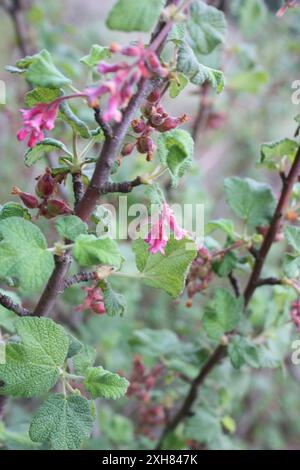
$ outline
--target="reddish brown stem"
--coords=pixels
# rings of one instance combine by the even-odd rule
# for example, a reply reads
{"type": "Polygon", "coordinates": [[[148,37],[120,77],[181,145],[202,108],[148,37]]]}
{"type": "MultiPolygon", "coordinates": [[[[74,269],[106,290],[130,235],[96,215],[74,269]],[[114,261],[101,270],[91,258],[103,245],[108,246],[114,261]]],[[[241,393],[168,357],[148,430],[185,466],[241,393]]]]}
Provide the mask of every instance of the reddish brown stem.
{"type": "Polygon", "coordinates": [[[300,170],[300,148],[299,146],[295,159],[287,176],[283,181],[283,186],[281,194],[274,214],[268,230],[264,238],[264,240],[256,258],[254,267],[244,293],[245,306],[247,306],[257,286],[266,258],[274,241],[280,225],[284,211],[285,211],[288,205],[290,196],[293,189],[294,184],[297,180],[300,170]]]}
{"type": "Polygon", "coordinates": [[[183,403],[177,412],[165,428],[162,433],[156,448],[156,450],[160,450],[163,446],[163,443],[166,437],[170,432],[174,431],[178,424],[184,420],[188,416],[195,401],[197,397],[199,387],[202,385],[206,378],[209,374],[219,362],[221,358],[225,356],[226,350],[226,346],[219,345],[215,350],[206,363],[201,369],[198,375],[193,381],[190,387],[187,395],[183,403]]]}

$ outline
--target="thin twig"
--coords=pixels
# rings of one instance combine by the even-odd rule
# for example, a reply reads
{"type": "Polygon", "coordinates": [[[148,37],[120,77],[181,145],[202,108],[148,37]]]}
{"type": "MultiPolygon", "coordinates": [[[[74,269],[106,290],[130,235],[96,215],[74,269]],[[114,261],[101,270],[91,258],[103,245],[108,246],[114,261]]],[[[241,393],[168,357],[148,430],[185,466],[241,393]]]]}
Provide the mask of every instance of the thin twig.
{"type": "Polygon", "coordinates": [[[235,294],[235,295],[237,298],[240,297],[241,294],[240,287],[238,279],[234,276],[233,272],[231,272],[230,274],[229,272],[228,278],[235,294]]]}
{"type": "Polygon", "coordinates": [[[163,443],[167,435],[174,430],[180,422],[181,422],[188,416],[197,397],[199,387],[201,386],[211,371],[219,362],[225,355],[226,351],[226,347],[220,344],[215,350],[201,370],[197,376],[192,382],[187,395],[183,403],[171,420],[167,425],[163,431],[160,437],[157,445],[155,450],[159,450],[163,447],[163,443]]]}
{"type": "Polygon", "coordinates": [[[7,309],[14,312],[15,313],[19,316],[25,316],[30,315],[30,314],[29,310],[14,302],[13,301],[10,297],[4,294],[0,294],[0,304],[7,309]]]}
{"type": "Polygon", "coordinates": [[[263,278],[257,281],[256,286],[256,288],[263,286],[267,286],[267,285],[271,286],[278,285],[282,285],[283,283],[283,281],[279,279],[272,277],[268,277],[270,278],[263,278]]]}
{"type": "Polygon", "coordinates": [[[299,146],[295,159],[287,176],[283,183],[282,191],[276,208],[271,222],[257,257],[249,280],[244,293],[245,302],[245,306],[247,306],[256,288],[258,282],[267,256],[277,234],[284,212],[288,205],[290,196],[293,189],[294,184],[297,180],[300,170],[300,148],[299,146]]]}
{"type": "Polygon", "coordinates": [[[131,192],[134,188],[143,184],[141,177],[137,176],[134,180],[130,181],[126,181],[118,183],[116,182],[108,182],[98,189],[98,195],[102,195],[110,193],[127,193],[131,192]]]}
{"type": "Polygon", "coordinates": [[[64,281],[64,289],[71,287],[72,285],[84,282],[88,282],[88,281],[97,279],[97,273],[95,272],[80,272],[68,278],[64,281]]]}
{"type": "Polygon", "coordinates": [[[75,209],[80,202],[81,201],[84,194],[84,185],[83,185],[81,172],[77,172],[73,174],[72,175],[73,189],[75,200],[75,209]]]}
{"type": "Polygon", "coordinates": [[[108,123],[103,120],[102,114],[100,109],[99,107],[95,109],[95,119],[98,124],[103,131],[104,135],[106,139],[112,139],[113,135],[113,131],[111,127],[108,123]]]}

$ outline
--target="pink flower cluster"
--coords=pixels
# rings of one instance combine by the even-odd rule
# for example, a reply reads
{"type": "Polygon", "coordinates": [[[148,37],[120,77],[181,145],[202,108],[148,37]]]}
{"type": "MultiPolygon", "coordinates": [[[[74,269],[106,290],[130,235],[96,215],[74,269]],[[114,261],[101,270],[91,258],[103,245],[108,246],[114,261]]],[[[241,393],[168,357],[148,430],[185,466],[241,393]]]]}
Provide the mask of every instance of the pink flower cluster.
{"type": "Polygon", "coordinates": [[[85,298],[83,303],[76,308],[76,311],[81,312],[85,311],[86,310],[90,310],[94,313],[99,314],[103,314],[106,312],[105,307],[103,300],[103,293],[101,289],[96,284],[96,285],[95,285],[91,287],[86,287],[82,289],[86,292],[86,298],[85,298]]]}
{"type": "Polygon", "coordinates": [[[185,113],[179,117],[170,117],[168,114],[160,104],[161,94],[159,89],[155,89],[149,95],[141,108],[141,116],[139,119],[135,119],[131,122],[131,126],[134,133],[138,135],[135,141],[124,145],[121,152],[121,156],[124,157],[131,154],[136,146],[139,153],[146,154],[147,161],[151,161],[156,148],[156,146],[151,136],[155,132],[164,133],[176,128],[189,119],[185,113]]]}
{"type": "Polygon", "coordinates": [[[290,314],[292,321],[295,325],[298,331],[300,331],[300,298],[298,298],[291,306],[290,314]]]}
{"type": "Polygon", "coordinates": [[[19,131],[17,135],[18,140],[22,141],[29,136],[28,145],[31,148],[44,139],[44,130],[52,130],[57,116],[60,100],[56,100],[51,103],[39,103],[31,109],[21,109],[24,125],[19,131]]]}
{"type": "Polygon", "coordinates": [[[135,87],[141,78],[147,78],[153,75],[164,77],[168,76],[168,70],[160,62],[158,57],[155,52],[145,48],[142,43],[137,43],[139,44],[122,47],[116,44],[111,45],[110,52],[123,54],[123,56],[137,58],[132,64],[122,61],[116,64],[112,64],[102,61],[98,64],[98,71],[103,75],[113,74],[113,77],[108,79],[97,87],[89,87],[85,90],[90,106],[94,108],[99,106],[99,98],[106,94],[109,94],[108,108],[103,115],[104,122],[108,122],[114,120],[119,123],[122,118],[121,110],[126,107],[135,90],[135,87]]]}
{"type": "Polygon", "coordinates": [[[285,5],[283,6],[277,11],[276,16],[280,18],[281,17],[285,14],[288,8],[293,8],[297,6],[298,2],[298,0],[286,0],[285,3],[285,5]]]}
{"type": "Polygon", "coordinates": [[[169,239],[170,229],[174,234],[174,238],[177,240],[181,240],[187,235],[186,231],[179,227],[176,221],[174,213],[167,203],[164,203],[160,214],[157,221],[153,225],[150,231],[145,240],[149,245],[149,250],[153,255],[159,252],[164,255],[165,253],[165,248],[169,239]]]}

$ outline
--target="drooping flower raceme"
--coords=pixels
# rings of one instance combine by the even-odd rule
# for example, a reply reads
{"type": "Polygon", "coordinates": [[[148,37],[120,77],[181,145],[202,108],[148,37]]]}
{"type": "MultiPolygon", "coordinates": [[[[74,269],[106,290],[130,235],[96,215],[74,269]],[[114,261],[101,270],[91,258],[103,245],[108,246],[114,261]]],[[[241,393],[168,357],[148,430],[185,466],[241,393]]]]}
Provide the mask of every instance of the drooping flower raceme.
{"type": "Polygon", "coordinates": [[[137,58],[132,64],[123,61],[117,64],[112,64],[102,61],[98,64],[98,72],[105,75],[113,73],[113,77],[105,81],[97,87],[89,87],[85,89],[90,106],[95,108],[99,106],[99,98],[106,94],[109,94],[108,108],[103,114],[103,121],[108,122],[114,120],[119,123],[122,118],[122,114],[120,110],[124,109],[127,105],[134,92],[136,85],[142,77],[147,78],[153,75],[164,77],[168,76],[168,70],[160,62],[158,57],[154,51],[147,50],[141,42],[137,44],[124,47],[114,44],[109,49],[114,53],[118,52],[124,56],[137,58]]]}
{"type": "Polygon", "coordinates": [[[51,103],[40,103],[30,109],[21,109],[24,125],[17,134],[17,138],[21,141],[26,139],[29,135],[28,146],[32,148],[36,143],[42,141],[44,138],[44,130],[52,130],[57,116],[60,100],[56,100],[51,103]]]}
{"type": "Polygon", "coordinates": [[[300,330],[300,298],[298,298],[291,306],[290,314],[292,321],[296,327],[299,332],[300,330]]]}
{"type": "Polygon", "coordinates": [[[85,287],[84,290],[86,294],[86,296],[83,303],[76,308],[76,311],[81,312],[85,311],[86,310],[92,310],[94,313],[99,314],[103,314],[106,312],[105,307],[103,300],[103,293],[101,289],[96,285],[95,285],[91,287],[85,287]]]}
{"type": "Polygon", "coordinates": [[[167,203],[163,203],[162,210],[156,222],[152,226],[150,231],[144,241],[149,244],[149,251],[153,254],[160,252],[161,254],[165,254],[165,248],[169,239],[170,231],[172,231],[176,240],[180,240],[184,238],[188,233],[177,224],[176,219],[174,213],[167,203]]]}
{"type": "Polygon", "coordinates": [[[30,109],[21,109],[23,120],[23,127],[18,131],[17,136],[18,140],[23,141],[29,136],[28,145],[31,149],[39,142],[43,141],[45,137],[44,132],[45,131],[54,129],[55,122],[61,102],[67,100],[80,97],[86,99],[86,95],[82,93],[74,93],[76,94],[61,96],[49,103],[38,103],[30,109]]]}

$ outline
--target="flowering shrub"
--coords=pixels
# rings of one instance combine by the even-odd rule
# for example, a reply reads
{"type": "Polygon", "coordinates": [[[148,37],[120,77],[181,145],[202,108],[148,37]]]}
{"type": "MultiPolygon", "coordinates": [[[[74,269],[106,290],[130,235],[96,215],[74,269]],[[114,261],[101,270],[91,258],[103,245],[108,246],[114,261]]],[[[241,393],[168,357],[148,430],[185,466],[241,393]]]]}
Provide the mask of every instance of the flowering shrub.
{"type": "MultiPolygon", "coordinates": [[[[24,57],[7,69],[28,85],[21,111],[23,123],[17,134],[18,141],[27,143],[24,161],[26,167],[42,166],[30,193],[20,182],[10,190],[14,200],[5,203],[0,210],[0,276],[3,289],[0,294],[0,338],[5,347],[5,357],[0,363],[0,416],[4,414],[7,400],[17,398],[42,400],[26,430],[26,445],[55,449],[77,449],[90,446],[99,436],[95,422],[103,426],[109,439],[104,447],[110,448],[111,442],[129,447],[133,445],[133,435],[139,436],[139,447],[182,449],[234,447],[227,436],[235,433],[236,425],[227,408],[226,389],[217,381],[210,391],[210,376],[237,370],[240,378],[244,369],[279,368],[285,356],[277,354],[279,331],[285,331],[288,343],[300,327],[299,280],[300,254],[299,195],[298,181],[300,172],[299,115],[295,117],[297,129],[294,136],[262,144],[259,167],[275,172],[282,184],[276,183],[276,196],[270,185],[251,178],[230,177],[225,179],[224,195],[233,219],[220,218],[206,221],[203,234],[187,227],[171,205],[171,189],[180,195],[181,181],[193,166],[194,142],[188,130],[191,118],[186,111],[174,115],[166,98],[175,99],[190,85],[201,90],[201,109],[194,130],[217,130],[225,123],[224,114],[213,109],[212,95],[217,102],[225,84],[222,69],[207,66],[212,53],[223,49],[226,37],[226,17],[220,1],[219,8],[201,0],[117,0],[108,15],[107,26],[112,30],[136,32],[136,40],[126,45],[93,46],[79,63],[87,69],[88,80],[78,77],[78,85],[68,77],[68,66],[59,70],[47,49],[24,57]],[[135,292],[130,282],[146,285],[145,296],[155,297],[158,289],[175,301],[187,308],[176,333],[163,327],[166,321],[160,318],[162,329],[147,328],[134,331],[130,326],[130,303],[135,292]],[[110,212],[104,208],[105,197],[136,192],[139,203],[147,201],[147,214],[136,223],[136,239],[123,241],[112,236],[107,219],[110,212]],[[287,302],[267,324],[255,317],[257,297],[263,286],[271,287],[273,300],[284,293],[287,302]],[[106,341],[92,340],[107,317],[120,317],[129,339],[124,352],[119,353],[113,326],[106,341]],[[119,413],[112,416],[98,407],[99,397],[104,403],[120,399],[119,413]],[[275,277],[269,255],[275,243],[283,245],[275,277]],[[130,345],[135,352],[131,370],[123,366],[130,345]],[[196,312],[190,339],[185,322],[194,308],[196,312]],[[137,171],[130,180],[124,180],[124,172],[135,161],[137,171]],[[106,348],[116,348],[112,361],[102,360],[106,348]],[[70,306],[65,300],[71,292],[76,293],[70,306]],[[141,41],[139,32],[149,33],[145,43],[141,41]],[[110,429],[121,430],[118,440],[110,429]],[[126,417],[121,415],[123,406],[127,406],[126,417]],[[104,233],[99,233],[99,225],[105,226],[104,233]],[[210,401],[216,392],[216,403],[210,401]]],[[[286,1],[277,14],[278,18],[297,7],[297,1],[286,1]]],[[[0,439],[6,444],[8,430],[0,427],[0,439]]],[[[140,316],[156,314],[143,308],[140,316]]]]}

